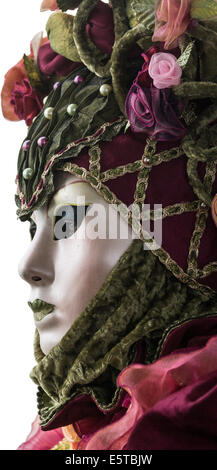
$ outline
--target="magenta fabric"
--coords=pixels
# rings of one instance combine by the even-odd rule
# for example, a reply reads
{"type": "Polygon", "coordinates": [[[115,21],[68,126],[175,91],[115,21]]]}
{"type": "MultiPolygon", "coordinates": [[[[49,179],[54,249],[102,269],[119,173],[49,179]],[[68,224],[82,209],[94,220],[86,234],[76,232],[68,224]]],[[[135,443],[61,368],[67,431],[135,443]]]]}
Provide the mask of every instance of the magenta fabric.
{"type": "Polygon", "coordinates": [[[57,429],[51,430],[45,433],[40,427],[39,418],[37,415],[32,425],[31,431],[27,437],[25,442],[20,445],[17,450],[50,450],[64,438],[63,434],[62,429],[57,429]]]}
{"type": "Polygon", "coordinates": [[[49,77],[53,75],[65,77],[66,76],[80,65],[80,63],[74,62],[53,51],[50,45],[50,40],[42,45],[39,49],[38,56],[38,65],[43,75],[49,77]]]}
{"type": "MultiPolygon", "coordinates": [[[[204,379],[199,381],[172,394],[155,405],[140,421],[131,436],[124,450],[148,449],[151,450],[217,450],[217,414],[216,410],[217,390],[217,372],[213,372],[204,379]]],[[[170,333],[163,346],[162,352],[162,356],[174,353],[180,350],[183,352],[191,352],[198,348],[202,348],[211,337],[217,334],[217,316],[212,316],[207,318],[199,318],[195,320],[187,322],[170,333]]]]}
{"type": "Polygon", "coordinates": [[[209,450],[217,450],[217,413],[216,409],[217,395],[217,372],[213,372],[203,379],[192,385],[187,386],[163,399],[154,406],[140,421],[132,433],[124,450],[209,450]]]}

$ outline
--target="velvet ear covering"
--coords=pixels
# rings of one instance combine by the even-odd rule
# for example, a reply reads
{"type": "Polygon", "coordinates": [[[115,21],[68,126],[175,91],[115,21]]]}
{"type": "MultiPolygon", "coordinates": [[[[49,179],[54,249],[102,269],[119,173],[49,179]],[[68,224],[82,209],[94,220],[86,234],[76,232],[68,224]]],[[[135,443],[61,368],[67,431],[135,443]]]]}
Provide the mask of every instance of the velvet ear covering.
{"type": "Polygon", "coordinates": [[[105,412],[113,409],[117,404],[120,397],[120,390],[116,384],[117,376],[123,368],[136,361],[138,345],[144,341],[145,347],[141,362],[149,363],[156,359],[160,353],[162,339],[167,329],[197,316],[207,316],[217,312],[216,299],[207,297],[179,282],[157,259],[150,251],[144,251],[142,240],[134,240],[113,269],[96,295],[90,302],[86,309],[81,313],[70,329],[58,344],[54,346],[48,355],[44,356],[40,348],[38,332],[35,338],[35,357],[39,364],[32,370],[31,377],[38,386],[38,409],[42,428],[48,424],[55,416],[69,401],[86,394],[91,396],[99,408],[105,412]]]}

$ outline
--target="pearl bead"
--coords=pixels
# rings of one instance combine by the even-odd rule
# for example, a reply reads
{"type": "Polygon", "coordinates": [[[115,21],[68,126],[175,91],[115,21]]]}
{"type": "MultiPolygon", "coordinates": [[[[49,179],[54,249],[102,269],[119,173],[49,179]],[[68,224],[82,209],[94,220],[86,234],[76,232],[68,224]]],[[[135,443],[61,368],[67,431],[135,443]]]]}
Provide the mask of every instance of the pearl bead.
{"type": "Polygon", "coordinates": [[[41,137],[37,140],[37,143],[40,148],[41,147],[42,147],[47,144],[48,140],[47,137],[43,136],[41,137]]]}
{"type": "Polygon", "coordinates": [[[31,141],[30,140],[26,140],[26,142],[25,140],[22,147],[24,151],[27,151],[29,149],[31,141]]]}
{"type": "Polygon", "coordinates": [[[105,84],[101,85],[99,90],[101,95],[103,96],[107,96],[111,93],[112,89],[112,86],[108,84],[105,84]]]}
{"type": "Polygon", "coordinates": [[[52,118],[54,108],[52,107],[47,107],[44,111],[44,115],[46,119],[51,120],[52,118]]]}
{"type": "Polygon", "coordinates": [[[45,105],[48,98],[48,96],[46,96],[45,98],[44,96],[43,103],[45,105]]]}
{"type": "Polygon", "coordinates": [[[70,116],[74,116],[76,112],[77,108],[77,105],[74,103],[70,104],[69,104],[67,108],[67,112],[70,116]]]}
{"type": "Polygon", "coordinates": [[[58,82],[55,82],[53,86],[53,89],[56,90],[60,84],[59,80],[58,82]]]}
{"type": "Polygon", "coordinates": [[[33,169],[31,168],[27,168],[23,170],[23,178],[27,180],[31,179],[33,175],[33,169]]]}
{"type": "Polygon", "coordinates": [[[83,82],[83,80],[84,80],[82,76],[78,75],[76,77],[75,75],[74,82],[76,85],[77,85],[83,82]]]}

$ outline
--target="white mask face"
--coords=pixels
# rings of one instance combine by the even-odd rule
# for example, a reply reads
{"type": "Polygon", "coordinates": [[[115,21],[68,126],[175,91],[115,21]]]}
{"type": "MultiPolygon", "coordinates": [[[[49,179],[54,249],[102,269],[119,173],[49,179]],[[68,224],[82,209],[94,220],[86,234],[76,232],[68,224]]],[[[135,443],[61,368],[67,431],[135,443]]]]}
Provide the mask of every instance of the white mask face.
{"type": "Polygon", "coordinates": [[[67,332],[75,320],[93,298],[116,263],[132,242],[132,233],[129,226],[103,198],[87,183],[70,174],[60,172],[55,183],[56,191],[48,205],[34,212],[32,218],[35,224],[33,238],[26,252],[19,265],[19,272],[21,277],[31,285],[30,302],[39,299],[55,307],[48,309],[43,303],[35,308],[33,303],[34,318],[36,327],[39,331],[41,348],[44,354],[48,354],[52,347],[56,345],[67,332]],[[118,222],[119,228],[119,235],[115,238],[113,227],[118,222]],[[125,233],[125,239],[120,233],[125,233]]]}

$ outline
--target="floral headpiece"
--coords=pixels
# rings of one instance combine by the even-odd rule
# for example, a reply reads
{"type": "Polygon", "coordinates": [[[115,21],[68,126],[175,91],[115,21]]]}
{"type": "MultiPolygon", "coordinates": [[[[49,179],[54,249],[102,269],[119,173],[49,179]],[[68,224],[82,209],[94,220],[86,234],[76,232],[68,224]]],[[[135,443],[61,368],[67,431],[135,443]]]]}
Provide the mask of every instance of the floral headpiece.
{"type": "Polygon", "coordinates": [[[47,39],[37,35],[31,43],[31,52],[6,74],[2,95],[2,107],[5,117],[13,120],[24,119],[30,128],[23,142],[18,159],[17,194],[18,216],[23,220],[28,219],[34,210],[44,204],[53,190],[53,171],[69,171],[88,181],[108,202],[129,204],[136,203],[163,203],[163,246],[154,253],[181,280],[194,287],[205,285],[216,291],[217,271],[217,248],[216,239],[217,209],[216,197],[217,189],[216,167],[217,157],[217,63],[214,59],[217,46],[217,0],[111,0],[108,5],[98,0],[44,0],[40,9],[54,11],[47,23],[47,39]],[[78,8],[75,15],[65,12],[78,8]]]}

